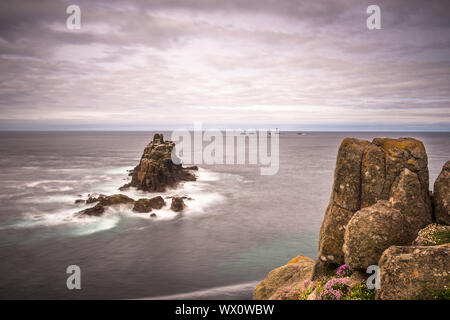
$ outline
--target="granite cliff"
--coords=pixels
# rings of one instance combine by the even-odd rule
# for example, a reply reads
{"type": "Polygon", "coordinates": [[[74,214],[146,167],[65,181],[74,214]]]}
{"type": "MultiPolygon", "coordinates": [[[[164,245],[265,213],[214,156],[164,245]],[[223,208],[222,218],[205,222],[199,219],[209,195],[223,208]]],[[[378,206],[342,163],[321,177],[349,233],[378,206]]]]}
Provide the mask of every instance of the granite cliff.
{"type": "Polygon", "coordinates": [[[448,294],[450,287],[450,248],[449,229],[445,225],[449,225],[450,181],[450,161],[446,163],[434,186],[434,196],[429,189],[428,158],[422,141],[411,138],[390,139],[386,138],[376,138],[372,142],[350,138],[342,140],[338,153],[331,196],[320,230],[318,258],[312,267],[311,261],[294,267],[290,264],[272,271],[255,289],[254,299],[296,298],[301,299],[376,298],[381,299],[425,299],[434,297],[433,292],[448,294]],[[381,288],[373,292],[366,287],[367,268],[374,265],[379,267],[381,288]],[[424,234],[429,240],[424,246],[423,238],[424,234]]]}

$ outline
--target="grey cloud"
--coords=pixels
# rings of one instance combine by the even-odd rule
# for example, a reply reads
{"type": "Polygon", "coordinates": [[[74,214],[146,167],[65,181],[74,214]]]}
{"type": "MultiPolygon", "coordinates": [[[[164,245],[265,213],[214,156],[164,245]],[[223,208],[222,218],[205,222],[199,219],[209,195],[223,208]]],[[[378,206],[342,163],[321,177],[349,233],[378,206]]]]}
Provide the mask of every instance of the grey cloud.
{"type": "Polygon", "coordinates": [[[288,124],[292,121],[305,126],[321,120],[327,125],[390,123],[395,126],[391,115],[404,117],[398,124],[417,123],[437,123],[450,129],[450,5],[448,1],[376,1],[382,9],[382,31],[369,31],[365,26],[366,8],[373,1],[226,0],[92,1],[82,0],[77,2],[82,9],[82,31],[69,32],[65,28],[65,9],[72,1],[6,1],[0,2],[0,129],[21,124],[28,127],[34,121],[44,126],[54,122],[108,126],[133,122],[170,125],[183,124],[199,120],[214,123],[221,121],[230,125],[244,121],[265,125],[271,121],[288,124]]]}

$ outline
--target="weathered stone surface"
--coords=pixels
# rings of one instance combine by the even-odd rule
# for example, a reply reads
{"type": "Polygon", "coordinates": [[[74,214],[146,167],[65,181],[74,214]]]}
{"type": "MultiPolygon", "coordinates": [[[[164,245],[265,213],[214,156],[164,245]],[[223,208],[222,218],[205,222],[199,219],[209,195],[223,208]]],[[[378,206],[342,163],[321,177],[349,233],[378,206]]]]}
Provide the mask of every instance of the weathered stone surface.
{"type": "Polygon", "coordinates": [[[134,187],[139,190],[155,192],[162,192],[171,187],[175,187],[180,181],[193,181],[196,179],[195,175],[191,173],[191,171],[183,168],[181,164],[175,164],[172,160],[172,150],[176,144],[170,141],[164,141],[162,134],[155,134],[152,142],[147,145],[141,158],[139,165],[135,167],[131,173],[132,181],[120,188],[121,191],[130,187],[134,187]]]}
{"type": "Polygon", "coordinates": [[[362,159],[361,176],[361,208],[367,207],[372,205],[382,198],[386,172],[385,158],[383,149],[372,144],[367,147],[362,159]]]}
{"type": "Polygon", "coordinates": [[[411,171],[416,173],[420,182],[422,191],[424,195],[423,198],[428,199],[429,184],[428,161],[425,148],[422,142],[413,138],[401,138],[397,139],[383,138],[375,138],[372,143],[382,148],[385,154],[386,172],[383,193],[381,199],[387,199],[395,180],[406,167],[411,171]]]}
{"type": "Polygon", "coordinates": [[[180,197],[173,197],[172,199],[171,206],[171,210],[176,211],[174,212],[179,212],[184,210],[185,206],[183,199],[180,197]]]}
{"type": "Polygon", "coordinates": [[[269,272],[266,278],[258,284],[254,291],[254,295],[253,299],[258,300],[272,300],[277,299],[278,296],[283,287],[289,287],[293,289],[300,289],[304,281],[310,279],[314,265],[314,261],[307,257],[300,255],[283,266],[269,272]]]}
{"type": "MultiPolygon", "coordinates": [[[[406,168],[404,168],[395,180],[390,193],[390,201],[393,207],[399,210],[402,214],[405,220],[405,224],[402,237],[410,244],[417,236],[419,230],[432,222],[432,215],[430,203],[424,199],[424,194],[428,200],[429,198],[429,194],[422,191],[420,182],[417,174],[406,168]]],[[[401,245],[401,243],[396,244],[401,245]]]]}
{"type": "Polygon", "coordinates": [[[450,161],[447,161],[444,166],[440,174],[434,184],[434,192],[433,201],[434,207],[435,213],[434,211],[436,222],[438,223],[450,225],[450,161]]]}
{"type": "Polygon", "coordinates": [[[404,218],[401,212],[393,207],[389,201],[383,200],[379,200],[375,205],[361,209],[355,213],[348,224],[345,232],[343,249],[345,256],[345,262],[354,269],[365,269],[370,265],[376,265],[384,250],[393,245],[403,245],[410,244],[411,240],[405,234],[404,229],[405,223],[404,218]]]}
{"type": "Polygon", "coordinates": [[[161,196],[157,196],[150,199],[143,198],[135,202],[133,209],[133,211],[143,213],[147,213],[152,211],[152,209],[161,209],[166,203],[162,197],[161,196]]]}
{"type": "Polygon", "coordinates": [[[334,178],[332,200],[338,206],[354,212],[360,208],[361,180],[361,172],[362,158],[366,149],[370,144],[368,141],[351,138],[345,138],[341,144],[338,153],[334,178]]]}
{"type": "Polygon", "coordinates": [[[345,255],[345,262],[355,269],[366,269],[369,265],[376,264],[384,250],[393,245],[408,245],[417,237],[419,230],[432,222],[432,215],[430,210],[424,200],[420,182],[416,173],[404,168],[394,182],[392,188],[389,201],[384,200],[380,200],[374,205],[362,209],[356,212],[347,225],[344,240],[343,250],[345,255]]]}
{"type": "Polygon", "coordinates": [[[331,263],[336,263],[341,264],[344,260],[344,255],[342,249],[344,239],[345,227],[352,216],[353,212],[344,208],[342,208],[333,203],[331,203],[328,208],[321,226],[319,237],[319,256],[323,262],[329,261],[331,263]]]}
{"type": "Polygon", "coordinates": [[[344,255],[342,247],[344,243],[345,228],[356,211],[374,204],[379,200],[400,199],[394,206],[405,214],[408,210],[408,219],[411,225],[417,223],[414,227],[408,231],[413,241],[418,230],[428,223],[432,215],[431,204],[428,192],[428,179],[427,156],[422,142],[412,138],[401,138],[397,139],[379,138],[374,139],[372,143],[362,140],[346,138],[341,144],[337,158],[333,186],[329,204],[320,230],[319,241],[319,257],[323,262],[340,264],[344,263],[344,255]],[[406,175],[404,172],[405,168],[409,170],[406,175]],[[403,178],[399,178],[403,172],[403,178]],[[406,200],[404,204],[399,202],[406,200]]]}
{"type": "Polygon", "coordinates": [[[432,291],[438,291],[443,290],[450,285],[450,244],[443,244],[445,245],[424,247],[420,246],[392,246],[384,252],[379,262],[380,270],[380,280],[381,288],[376,291],[376,299],[393,300],[422,299],[432,299],[432,291]]]}

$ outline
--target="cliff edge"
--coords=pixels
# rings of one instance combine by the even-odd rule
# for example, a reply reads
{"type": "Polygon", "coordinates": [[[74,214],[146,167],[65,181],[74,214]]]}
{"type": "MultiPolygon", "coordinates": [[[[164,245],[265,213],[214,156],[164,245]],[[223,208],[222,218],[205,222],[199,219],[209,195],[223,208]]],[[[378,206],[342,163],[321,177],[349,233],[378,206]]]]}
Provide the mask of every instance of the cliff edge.
{"type": "Polygon", "coordinates": [[[446,163],[434,186],[435,192],[434,197],[429,190],[428,158],[423,143],[415,138],[401,138],[397,139],[377,138],[371,142],[352,138],[344,138],[338,152],[331,196],[320,230],[318,258],[314,265],[286,266],[271,271],[255,290],[254,299],[296,298],[301,299],[335,299],[350,298],[406,299],[433,298],[432,292],[447,292],[450,287],[450,246],[444,243],[450,242],[450,230],[445,226],[436,225],[433,230],[433,222],[449,225],[450,161],[446,163]],[[366,285],[367,276],[366,271],[369,266],[378,266],[380,271],[381,288],[375,292],[369,290],[366,285]],[[426,234],[436,240],[429,242],[427,246],[411,246],[418,243],[421,234],[426,234]],[[283,289],[297,294],[279,294],[283,289]],[[271,291],[261,289],[270,284],[271,291]],[[296,279],[303,280],[303,284],[299,285],[296,279]],[[294,282],[290,274],[295,275],[294,282]]]}

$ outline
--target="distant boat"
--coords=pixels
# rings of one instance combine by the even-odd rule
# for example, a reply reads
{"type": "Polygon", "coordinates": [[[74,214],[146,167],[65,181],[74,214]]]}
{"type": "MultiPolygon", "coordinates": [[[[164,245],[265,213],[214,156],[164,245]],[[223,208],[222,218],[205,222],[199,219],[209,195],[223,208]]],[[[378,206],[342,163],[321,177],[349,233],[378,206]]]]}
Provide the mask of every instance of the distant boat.
{"type": "Polygon", "coordinates": [[[307,134],[306,133],[302,133],[300,132],[296,134],[301,135],[303,136],[307,134]]]}

